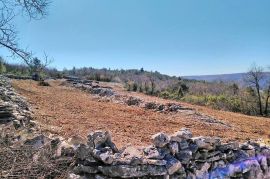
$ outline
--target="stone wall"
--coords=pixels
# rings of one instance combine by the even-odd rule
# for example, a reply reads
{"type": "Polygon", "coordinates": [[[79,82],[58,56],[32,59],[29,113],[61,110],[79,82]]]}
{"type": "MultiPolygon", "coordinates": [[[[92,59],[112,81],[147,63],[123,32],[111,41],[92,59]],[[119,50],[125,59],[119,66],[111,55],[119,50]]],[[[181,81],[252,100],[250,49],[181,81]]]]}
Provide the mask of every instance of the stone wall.
{"type": "Polygon", "coordinates": [[[6,124],[10,123],[14,124],[14,128],[19,128],[24,126],[29,125],[30,122],[32,118],[31,117],[31,112],[29,108],[29,106],[25,99],[16,93],[12,87],[9,79],[3,76],[0,76],[0,124],[6,124]]]}
{"type": "Polygon", "coordinates": [[[270,179],[270,148],[262,144],[249,141],[245,143],[239,144],[238,142],[222,143],[219,138],[203,137],[192,137],[192,133],[187,129],[183,128],[174,134],[170,136],[163,133],[158,133],[152,137],[153,145],[139,148],[130,146],[120,150],[115,146],[111,139],[109,132],[98,131],[89,134],[87,144],[81,144],[76,147],[76,163],[72,174],[70,174],[70,178],[96,178],[100,179],[111,178],[162,178],[183,179],[187,178],[192,179],[223,179],[227,178],[242,179],[270,179]]]}

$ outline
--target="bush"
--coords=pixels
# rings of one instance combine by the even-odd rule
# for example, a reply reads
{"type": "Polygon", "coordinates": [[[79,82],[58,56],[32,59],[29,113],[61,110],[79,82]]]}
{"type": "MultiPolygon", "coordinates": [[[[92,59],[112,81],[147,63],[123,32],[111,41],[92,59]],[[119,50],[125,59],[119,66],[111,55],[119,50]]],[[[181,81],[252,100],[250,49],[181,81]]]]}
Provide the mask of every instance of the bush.
{"type": "Polygon", "coordinates": [[[49,83],[44,81],[44,80],[40,81],[39,81],[38,85],[41,86],[50,86],[50,84],[49,83]]]}

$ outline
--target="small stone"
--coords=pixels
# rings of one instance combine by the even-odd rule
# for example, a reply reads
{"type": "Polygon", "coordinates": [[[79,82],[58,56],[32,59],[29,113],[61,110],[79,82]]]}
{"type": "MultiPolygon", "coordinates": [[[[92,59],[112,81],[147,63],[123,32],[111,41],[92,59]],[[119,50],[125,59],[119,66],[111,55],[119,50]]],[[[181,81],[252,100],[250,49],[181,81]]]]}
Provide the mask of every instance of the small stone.
{"type": "Polygon", "coordinates": [[[192,152],[189,150],[180,150],[182,151],[178,151],[180,152],[176,154],[177,159],[183,164],[189,164],[189,163],[192,158],[192,152]]]}
{"type": "Polygon", "coordinates": [[[92,163],[96,162],[92,155],[91,154],[90,149],[89,151],[89,147],[88,149],[87,146],[83,144],[80,144],[76,151],[76,157],[81,160],[83,161],[87,161],[88,163],[92,163]]]}
{"type": "Polygon", "coordinates": [[[181,162],[176,159],[173,157],[169,155],[168,154],[165,158],[166,162],[167,160],[166,168],[168,172],[169,175],[171,175],[175,173],[182,168],[181,162]]]}
{"type": "Polygon", "coordinates": [[[209,176],[208,169],[212,166],[210,164],[206,162],[207,163],[204,163],[200,170],[196,170],[196,178],[200,179],[209,178],[209,176]]]}
{"type": "Polygon", "coordinates": [[[81,176],[79,175],[77,175],[73,173],[72,173],[68,175],[68,179],[81,179],[81,176]]]}
{"type": "Polygon", "coordinates": [[[88,145],[91,150],[95,149],[99,149],[107,147],[110,147],[115,153],[119,152],[117,148],[113,142],[111,140],[111,136],[109,132],[107,131],[97,131],[90,133],[88,136],[88,145]]]}
{"type": "Polygon", "coordinates": [[[230,150],[238,150],[239,148],[239,143],[237,142],[229,142],[231,143],[223,144],[219,146],[218,147],[217,149],[223,152],[230,150]]]}
{"type": "Polygon", "coordinates": [[[165,160],[157,160],[147,159],[143,162],[146,164],[153,165],[161,166],[165,166],[167,163],[167,161],[165,160]]]}
{"type": "Polygon", "coordinates": [[[167,149],[161,148],[151,147],[151,146],[144,149],[144,154],[147,159],[159,159],[159,160],[164,158],[165,156],[166,155],[170,153],[171,152],[167,149]]]}
{"type": "Polygon", "coordinates": [[[240,162],[249,158],[249,155],[243,150],[237,150],[239,151],[235,151],[234,154],[234,161],[240,162]]]}
{"type": "Polygon", "coordinates": [[[45,143],[45,136],[43,135],[40,135],[36,136],[32,138],[27,139],[24,143],[26,145],[30,145],[34,147],[34,148],[38,148],[42,147],[45,143]]]}
{"type": "Polygon", "coordinates": [[[199,137],[192,138],[192,140],[198,147],[200,149],[212,150],[214,149],[213,142],[212,140],[211,142],[209,138],[201,137],[203,136],[199,137]]]}
{"type": "Polygon", "coordinates": [[[114,156],[111,150],[107,149],[108,150],[103,151],[96,149],[94,149],[93,152],[93,156],[99,160],[106,164],[112,164],[114,160],[114,156]]]}
{"type": "Polygon", "coordinates": [[[179,146],[177,142],[173,142],[169,144],[169,149],[172,155],[174,155],[179,152],[179,146]]]}
{"type": "Polygon", "coordinates": [[[73,172],[76,174],[82,174],[86,173],[91,174],[95,174],[99,172],[98,168],[97,167],[89,166],[77,165],[79,166],[74,167],[73,172]]]}
{"type": "Polygon", "coordinates": [[[17,120],[13,120],[13,124],[16,130],[17,129],[21,127],[21,125],[20,121],[17,120]]]}
{"type": "Polygon", "coordinates": [[[189,148],[189,143],[185,140],[181,140],[183,141],[179,142],[179,147],[181,150],[185,150],[189,148]]]}
{"type": "Polygon", "coordinates": [[[187,139],[185,140],[192,138],[192,134],[190,130],[185,128],[181,128],[183,129],[179,129],[181,130],[177,132],[172,135],[171,136],[171,141],[180,142],[183,140],[181,139],[187,139]]]}
{"type": "Polygon", "coordinates": [[[156,147],[161,147],[161,148],[167,145],[170,141],[169,137],[165,134],[163,133],[159,133],[152,136],[152,138],[153,142],[156,147]]]}

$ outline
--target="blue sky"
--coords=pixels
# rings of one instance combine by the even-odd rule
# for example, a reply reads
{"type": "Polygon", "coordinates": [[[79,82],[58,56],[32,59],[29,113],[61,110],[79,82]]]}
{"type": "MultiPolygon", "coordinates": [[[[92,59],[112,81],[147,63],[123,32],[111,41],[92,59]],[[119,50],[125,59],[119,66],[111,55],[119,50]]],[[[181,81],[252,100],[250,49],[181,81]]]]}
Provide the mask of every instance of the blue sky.
{"type": "MultiPolygon", "coordinates": [[[[74,1],[60,0],[54,0],[49,8],[49,15],[43,20],[30,22],[24,18],[17,18],[16,23],[21,47],[27,47],[40,56],[45,52],[55,60],[51,65],[59,69],[85,66],[126,69],[143,67],[148,70],[158,71],[171,75],[196,75],[229,73],[246,71],[253,62],[265,66],[270,65],[270,0],[164,0],[78,0],[74,1]]],[[[5,57],[9,54],[1,48],[0,53],[5,57]]]]}

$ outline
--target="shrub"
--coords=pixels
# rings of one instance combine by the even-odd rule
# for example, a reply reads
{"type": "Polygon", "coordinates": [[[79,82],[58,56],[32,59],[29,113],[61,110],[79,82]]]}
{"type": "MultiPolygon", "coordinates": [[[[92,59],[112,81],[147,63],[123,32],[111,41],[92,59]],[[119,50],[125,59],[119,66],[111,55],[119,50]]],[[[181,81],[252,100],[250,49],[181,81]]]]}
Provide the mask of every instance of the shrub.
{"type": "Polygon", "coordinates": [[[50,86],[50,84],[49,83],[44,81],[45,80],[41,80],[40,82],[39,80],[39,84],[38,82],[39,86],[50,86]]]}

